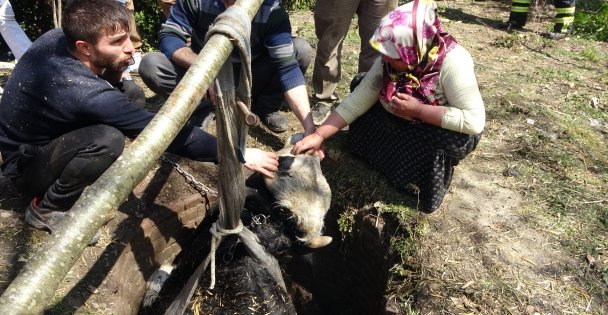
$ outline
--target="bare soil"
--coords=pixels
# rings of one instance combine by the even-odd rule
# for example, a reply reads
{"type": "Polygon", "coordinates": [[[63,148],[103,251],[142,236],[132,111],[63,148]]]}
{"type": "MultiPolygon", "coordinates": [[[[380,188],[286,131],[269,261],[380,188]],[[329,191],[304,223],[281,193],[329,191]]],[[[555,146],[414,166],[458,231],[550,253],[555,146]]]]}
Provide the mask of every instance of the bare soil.
{"type": "MultiPolygon", "coordinates": [[[[531,219],[530,210],[536,201],[528,197],[526,187],[531,179],[521,174],[510,174],[510,167],[519,163],[512,153],[518,146],[516,138],[530,127],[535,114],[525,109],[528,99],[559,111],[569,93],[587,93],[606,96],[606,86],[589,79],[607,72],[605,58],[591,67],[559,52],[563,51],[575,54],[592,47],[605,56],[608,51],[606,43],[581,43],[575,39],[553,42],[543,41],[540,36],[552,21],[553,12],[549,6],[540,6],[532,11],[524,32],[513,35],[497,29],[498,22],[508,20],[509,3],[494,1],[444,1],[444,27],[465,47],[469,49],[475,61],[478,80],[488,111],[487,126],[479,148],[456,169],[451,191],[440,210],[428,216],[428,233],[420,239],[419,260],[421,273],[416,308],[422,314],[445,313],[510,314],[601,314],[608,311],[607,284],[591,275],[589,257],[568,251],[560,240],[560,231],[551,228],[559,222],[559,217],[551,219],[551,224],[531,219]],[[573,71],[581,74],[578,80],[569,81],[565,78],[556,84],[534,76],[543,71],[573,71]],[[519,121],[503,120],[500,107],[512,104],[524,108],[519,121]],[[519,44],[503,45],[514,37],[519,44]],[[521,81],[510,81],[519,76],[521,81]]],[[[605,240],[605,227],[602,235],[592,236],[605,240]]],[[[606,263],[606,254],[598,256],[606,263]]],[[[604,132],[603,141],[605,146],[607,140],[604,132]]],[[[590,129],[589,122],[582,122],[590,129]]]]}
{"type": "MultiPolygon", "coordinates": [[[[549,6],[541,6],[533,11],[525,31],[511,34],[498,29],[498,23],[508,18],[510,1],[455,1],[439,1],[443,25],[474,57],[479,84],[488,110],[487,125],[479,147],[457,167],[451,189],[440,209],[429,215],[416,213],[413,218],[421,232],[410,235],[416,242],[414,254],[402,260],[406,271],[398,284],[388,282],[391,265],[375,265],[383,275],[372,280],[387,290],[382,307],[390,314],[602,314],[608,312],[608,287],[591,267],[608,265],[608,255],[605,248],[597,249],[592,266],[588,256],[570,251],[562,242],[558,231],[553,230],[551,222],[540,222],[529,213],[538,200],[530,197],[526,188],[532,180],[514,170],[518,162],[513,152],[518,149],[518,135],[533,127],[527,118],[533,117],[523,100],[534,100],[560,113],[567,110],[559,107],[565,96],[574,94],[595,93],[606,111],[608,96],[606,81],[595,81],[601,73],[606,76],[608,47],[606,43],[580,41],[575,38],[554,42],[542,40],[540,34],[546,30],[553,14],[549,6]],[[542,71],[577,71],[579,78],[557,82],[543,82],[542,71]],[[573,57],[591,47],[603,57],[599,61],[591,62],[573,57]],[[504,119],[505,106],[519,113],[518,118],[504,119]],[[508,81],[519,77],[521,81],[508,81]]],[[[86,249],[82,257],[72,269],[57,292],[54,312],[58,314],[114,314],[112,304],[125,288],[117,285],[120,280],[107,275],[145,218],[154,216],[153,211],[164,211],[176,202],[197,193],[183,178],[167,165],[161,164],[137,188],[105,228],[100,244],[86,249]]],[[[23,212],[27,203],[6,178],[0,176],[0,293],[6,288],[35,249],[44,241],[46,234],[24,225],[23,212]]],[[[381,236],[394,224],[373,213],[374,203],[361,204],[355,200],[359,190],[338,190],[348,179],[329,179],[333,192],[353,202],[337,205],[328,216],[328,229],[343,231],[338,212],[350,209],[365,217],[357,219],[376,229],[378,242],[357,241],[353,244],[386,246],[381,236]]],[[[301,128],[290,112],[290,132],[276,135],[262,127],[251,129],[249,144],[266,149],[278,150],[288,134],[301,128]]],[[[357,42],[347,39],[343,53],[344,65],[340,93],[344,97],[349,81],[356,73],[357,42]]],[[[198,179],[215,187],[215,166],[186,160],[177,160],[198,179]]],[[[291,21],[299,34],[315,43],[311,12],[294,12],[291,21]]],[[[330,176],[350,158],[340,144],[327,146],[333,152],[323,164],[324,171],[330,176]]],[[[146,277],[159,262],[140,260],[138,264],[146,277]]],[[[163,102],[147,91],[151,104],[163,102]]],[[[608,233],[605,229],[599,237],[605,240],[608,233]]],[[[374,252],[373,257],[382,260],[382,255],[374,252]]],[[[377,198],[372,191],[366,200],[377,198]]],[[[602,145],[607,142],[605,132],[602,145]]]]}

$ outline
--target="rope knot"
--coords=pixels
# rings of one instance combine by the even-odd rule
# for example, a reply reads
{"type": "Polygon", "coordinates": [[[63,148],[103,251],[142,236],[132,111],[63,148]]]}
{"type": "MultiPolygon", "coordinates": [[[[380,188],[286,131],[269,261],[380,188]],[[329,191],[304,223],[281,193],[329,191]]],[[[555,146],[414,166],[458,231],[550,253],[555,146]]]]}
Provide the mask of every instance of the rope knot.
{"type": "Polygon", "coordinates": [[[218,247],[223,237],[234,234],[240,234],[244,227],[243,226],[242,221],[239,220],[239,223],[237,227],[233,229],[225,229],[219,226],[218,222],[214,222],[209,230],[212,235],[210,252],[209,254],[211,258],[211,264],[210,268],[211,278],[209,289],[214,289],[215,283],[215,254],[218,247]]]}
{"type": "Polygon", "coordinates": [[[239,223],[237,227],[233,229],[225,229],[219,226],[217,222],[214,222],[209,230],[212,235],[217,239],[219,239],[225,236],[231,235],[234,234],[239,234],[243,229],[243,225],[241,221],[239,221],[239,223]]]}

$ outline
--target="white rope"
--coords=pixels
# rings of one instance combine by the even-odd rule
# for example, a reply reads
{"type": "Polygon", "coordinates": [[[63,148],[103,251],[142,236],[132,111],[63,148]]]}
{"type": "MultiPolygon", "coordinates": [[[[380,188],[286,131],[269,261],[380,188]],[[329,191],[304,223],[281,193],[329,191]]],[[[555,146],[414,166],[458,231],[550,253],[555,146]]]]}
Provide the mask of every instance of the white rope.
{"type": "MultiPolygon", "coordinates": [[[[244,154],[248,130],[244,120],[234,116],[235,102],[235,85],[230,58],[221,69],[216,78],[216,109],[218,120],[218,139],[220,162],[220,175],[225,174],[239,173],[233,178],[225,178],[220,181],[220,215],[224,219],[223,224],[233,226],[238,219],[238,227],[229,230],[222,228],[218,222],[214,223],[210,230],[212,237],[210,253],[211,261],[211,283],[208,289],[213,289],[215,285],[215,253],[221,241],[223,236],[240,233],[243,229],[240,219],[241,210],[244,204],[244,190],[239,193],[234,189],[244,188],[244,178],[242,178],[242,166],[238,163],[244,163],[244,154]],[[228,191],[235,192],[233,196],[225,195],[228,191]]],[[[251,23],[247,18],[247,13],[242,7],[232,5],[216,19],[206,35],[206,39],[215,34],[222,34],[227,36],[240,53],[242,65],[237,92],[238,96],[249,109],[251,105],[251,46],[249,41],[251,32],[251,23]]]]}
{"type": "Polygon", "coordinates": [[[239,221],[239,225],[234,229],[224,229],[219,226],[215,221],[209,231],[212,235],[210,252],[209,254],[211,258],[211,264],[210,268],[211,278],[209,289],[214,289],[215,283],[215,257],[216,251],[223,237],[234,234],[239,234],[243,229],[243,225],[241,221],[239,221]]]}
{"type": "MultiPolygon", "coordinates": [[[[237,195],[236,199],[231,202],[222,194],[236,190],[228,185],[226,181],[233,183],[239,180],[244,188],[242,167],[237,159],[233,164],[232,170],[239,170],[235,176],[224,177],[225,180],[220,180],[220,216],[229,222],[229,226],[235,226],[238,219],[238,227],[232,231],[217,228],[215,223],[210,230],[212,237],[210,253],[194,272],[178,296],[164,314],[183,314],[199,282],[200,277],[212,260],[210,289],[215,287],[215,253],[221,241],[221,234],[228,233],[228,234],[239,233],[239,239],[250,230],[242,227],[240,220],[240,213],[244,204],[244,195],[237,195]],[[240,211],[232,215],[222,216],[226,208],[240,211]]],[[[238,96],[248,108],[251,104],[251,49],[249,41],[251,30],[251,18],[246,10],[234,4],[218,17],[206,36],[206,42],[212,34],[220,34],[229,38],[234,46],[238,46],[241,54],[242,69],[238,89],[238,96]],[[231,14],[230,21],[221,21],[231,14]],[[225,29],[225,31],[219,30],[219,28],[225,29]],[[237,27],[240,31],[235,30],[237,27]]],[[[247,134],[247,126],[244,121],[237,131],[239,137],[231,137],[235,135],[222,131],[226,122],[224,105],[218,103],[223,99],[223,91],[217,89],[216,110],[218,121],[218,144],[222,142],[221,147],[227,147],[233,150],[239,143],[243,156],[247,134]],[[227,146],[223,144],[228,139],[227,146]]],[[[232,74],[232,65],[229,57],[227,63],[216,76],[223,78],[232,74]]],[[[227,97],[232,93],[231,101],[234,105],[234,78],[222,80],[222,84],[228,84],[231,93],[226,92],[227,97]]],[[[232,171],[220,165],[220,175],[232,171]]],[[[258,0],[258,7],[262,2],[258,0]]],[[[222,152],[217,152],[221,156],[222,152]]],[[[229,160],[233,160],[231,155],[229,160]]],[[[228,151],[224,149],[219,151],[228,151]]]]}

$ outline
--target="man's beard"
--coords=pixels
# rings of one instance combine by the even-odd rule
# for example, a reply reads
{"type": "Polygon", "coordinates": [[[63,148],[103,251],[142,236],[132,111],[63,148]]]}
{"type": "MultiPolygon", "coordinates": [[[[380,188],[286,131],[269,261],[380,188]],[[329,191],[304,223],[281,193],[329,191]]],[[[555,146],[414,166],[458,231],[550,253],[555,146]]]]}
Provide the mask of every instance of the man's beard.
{"type": "Polygon", "coordinates": [[[96,49],[95,54],[91,55],[96,57],[90,61],[92,64],[99,68],[104,68],[110,70],[119,71],[123,71],[128,65],[122,60],[116,60],[116,57],[110,55],[104,54],[97,50],[96,49]]]}

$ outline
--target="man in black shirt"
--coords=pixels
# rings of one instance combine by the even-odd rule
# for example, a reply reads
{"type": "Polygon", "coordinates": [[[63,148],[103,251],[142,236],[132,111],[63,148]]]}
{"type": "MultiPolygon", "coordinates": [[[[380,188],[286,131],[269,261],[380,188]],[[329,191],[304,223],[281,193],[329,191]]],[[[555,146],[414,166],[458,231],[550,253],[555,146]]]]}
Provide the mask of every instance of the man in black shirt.
{"type": "MultiPolygon", "coordinates": [[[[135,138],[155,115],[135,105],[111,83],[118,85],[122,71],[127,67],[135,50],[129,38],[129,10],[114,0],[73,0],[64,10],[63,29],[51,30],[36,40],[17,65],[6,85],[0,104],[0,150],[4,162],[1,167],[4,175],[11,179],[19,190],[33,198],[25,213],[26,221],[32,226],[52,233],[61,219],[79,197],[86,186],[94,182],[122,153],[126,137],[135,138]]],[[[169,147],[168,151],[198,161],[217,161],[217,138],[188,123],[180,132],[169,147]]],[[[278,162],[275,154],[249,148],[245,153],[246,167],[271,177],[270,171],[276,171],[278,162]]]]}

